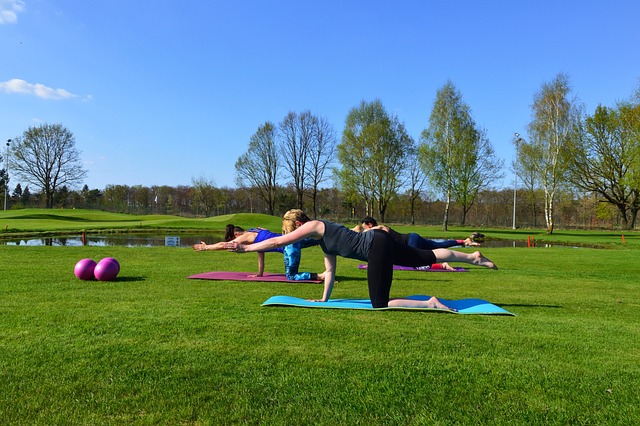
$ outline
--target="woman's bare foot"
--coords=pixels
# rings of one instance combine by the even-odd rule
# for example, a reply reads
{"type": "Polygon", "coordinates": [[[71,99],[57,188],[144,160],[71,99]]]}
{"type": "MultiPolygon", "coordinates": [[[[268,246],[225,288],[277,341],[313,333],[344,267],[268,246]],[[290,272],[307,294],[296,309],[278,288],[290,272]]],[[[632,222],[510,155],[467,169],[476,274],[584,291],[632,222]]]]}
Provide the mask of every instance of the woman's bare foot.
{"type": "Polygon", "coordinates": [[[473,258],[473,264],[486,267],[497,270],[498,268],[494,263],[487,258],[482,255],[479,251],[477,251],[472,254],[473,258]]]}
{"type": "Polygon", "coordinates": [[[440,302],[436,297],[432,297],[426,302],[428,308],[433,308],[457,312],[457,310],[449,307],[440,302]]]}
{"type": "Polygon", "coordinates": [[[450,264],[446,262],[442,262],[441,265],[443,270],[454,271],[455,269],[455,268],[449,265],[450,264]]]}

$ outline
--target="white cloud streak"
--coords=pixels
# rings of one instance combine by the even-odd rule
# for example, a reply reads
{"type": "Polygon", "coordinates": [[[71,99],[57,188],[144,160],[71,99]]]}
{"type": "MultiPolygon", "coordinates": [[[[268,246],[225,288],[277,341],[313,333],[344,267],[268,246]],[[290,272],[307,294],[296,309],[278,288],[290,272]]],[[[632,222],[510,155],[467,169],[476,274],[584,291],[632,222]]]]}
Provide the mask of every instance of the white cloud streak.
{"type": "Polygon", "coordinates": [[[0,0],[0,25],[7,24],[12,24],[17,22],[17,15],[24,10],[25,3],[20,0],[0,0]]]}
{"type": "Polygon", "coordinates": [[[60,100],[74,98],[78,96],[63,89],[54,89],[38,83],[33,84],[21,79],[12,79],[4,82],[0,82],[0,91],[11,94],[27,94],[34,95],[40,98],[50,100],[60,100]]]}

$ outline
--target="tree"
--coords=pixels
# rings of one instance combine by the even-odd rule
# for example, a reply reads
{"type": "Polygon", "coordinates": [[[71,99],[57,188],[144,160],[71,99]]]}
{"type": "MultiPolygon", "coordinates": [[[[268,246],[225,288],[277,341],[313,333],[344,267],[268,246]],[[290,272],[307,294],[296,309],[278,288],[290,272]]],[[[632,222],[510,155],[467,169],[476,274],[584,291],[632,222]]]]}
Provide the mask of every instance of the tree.
{"type": "Polygon", "coordinates": [[[424,171],[432,185],[437,191],[443,193],[445,197],[445,207],[442,225],[443,230],[448,230],[449,213],[453,196],[454,188],[455,171],[461,160],[463,143],[470,140],[469,132],[473,130],[470,121],[469,107],[463,102],[462,96],[450,80],[444,86],[437,91],[432,111],[430,115],[428,128],[421,133],[420,161],[424,171]]]}
{"type": "Polygon", "coordinates": [[[98,189],[92,189],[94,190],[89,189],[88,185],[85,184],[81,191],[81,196],[83,204],[83,207],[87,208],[91,208],[93,209],[98,208],[99,202],[102,195],[98,189]]]}
{"type": "Polygon", "coordinates": [[[273,123],[269,122],[265,122],[250,139],[248,151],[237,159],[235,166],[236,170],[236,181],[239,186],[243,186],[248,182],[258,195],[267,205],[269,214],[274,215],[278,189],[279,168],[280,160],[277,148],[275,127],[273,123]]]}
{"type": "Polygon", "coordinates": [[[379,100],[369,103],[362,101],[359,107],[354,108],[348,113],[341,143],[337,147],[339,161],[342,167],[334,172],[344,191],[355,193],[362,197],[366,206],[366,213],[369,214],[375,202],[380,220],[384,222],[386,210],[390,201],[395,197],[403,183],[406,160],[412,141],[406,132],[404,124],[400,123],[397,117],[389,115],[379,100]]]}
{"type": "Polygon", "coordinates": [[[567,74],[559,73],[552,82],[543,84],[541,90],[534,95],[534,102],[532,106],[532,120],[529,124],[530,141],[524,144],[529,146],[521,152],[534,156],[528,159],[524,160],[535,166],[536,175],[544,191],[544,211],[547,233],[551,234],[554,229],[554,205],[557,193],[565,182],[568,169],[571,146],[577,142],[580,132],[581,111],[576,98],[570,98],[571,91],[567,74]]]}
{"type": "Polygon", "coordinates": [[[516,158],[513,165],[516,174],[526,191],[527,202],[531,205],[531,209],[533,217],[533,227],[537,226],[538,201],[537,199],[538,179],[536,171],[536,167],[535,160],[538,156],[532,151],[536,149],[528,144],[516,132],[514,142],[516,149],[516,158]]]}
{"type": "Polygon", "coordinates": [[[64,185],[58,189],[54,195],[54,205],[63,208],[68,208],[70,204],[69,201],[70,196],[70,192],[67,186],[64,185]]]}
{"type": "Polygon", "coordinates": [[[320,185],[329,179],[326,172],[330,165],[334,161],[336,150],[336,135],[333,126],[324,118],[317,118],[314,122],[314,128],[312,141],[309,152],[308,169],[308,178],[310,182],[308,186],[309,196],[312,200],[313,217],[317,218],[317,199],[320,185]]]}
{"type": "Polygon", "coordinates": [[[442,224],[442,230],[448,230],[449,214],[452,201],[458,201],[462,208],[461,224],[465,223],[467,214],[474,202],[479,192],[493,181],[502,177],[502,160],[496,157],[494,150],[483,129],[479,129],[471,116],[470,108],[463,100],[461,94],[450,80],[437,93],[429,120],[429,127],[422,132],[419,150],[420,163],[434,188],[445,196],[445,209],[442,224]]]}
{"type": "MultiPolygon", "coordinates": [[[[0,194],[3,194],[8,193],[9,186],[8,186],[10,181],[7,169],[3,168],[4,169],[0,169],[0,194]]],[[[6,164],[6,162],[2,155],[0,155],[0,165],[2,165],[6,164]]]]}
{"type": "Polygon", "coordinates": [[[423,191],[423,189],[427,181],[427,177],[423,172],[420,166],[418,156],[418,150],[416,146],[413,146],[410,150],[408,155],[407,168],[407,189],[406,193],[410,206],[410,221],[413,226],[415,223],[415,204],[420,197],[423,191]]]}
{"type": "Polygon", "coordinates": [[[473,133],[472,131],[473,139],[463,154],[458,173],[454,180],[454,185],[453,190],[455,198],[462,207],[462,213],[461,224],[465,226],[467,214],[473,205],[480,190],[485,189],[490,183],[503,177],[502,169],[504,164],[503,160],[497,157],[493,148],[489,140],[486,136],[486,130],[480,130],[476,129],[473,133]]]}
{"type": "Polygon", "coordinates": [[[213,180],[202,177],[197,178],[192,178],[193,194],[193,206],[206,217],[209,217],[216,207],[217,193],[213,180]]]}
{"type": "Polygon", "coordinates": [[[23,192],[22,187],[20,183],[18,183],[11,194],[11,198],[12,204],[17,205],[21,205],[22,207],[26,206],[26,203],[23,203],[22,196],[23,196],[23,192]]]}
{"type": "Polygon", "coordinates": [[[281,137],[279,143],[279,151],[282,153],[283,165],[291,177],[297,200],[297,207],[303,210],[303,200],[308,169],[307,164],[313,138],[314,123],[317,119],[308,111],[298,114],[290,111],[280,124],[279,129],[281,137]]]}
{"type": "Polygon", "coordinates": [[[15,202],[19,202],[21,197],[23,193],[22,187],[20,183],[18,183],[14,189],[11,196],[14,201],[15,202]]]}
{"type": "Polygon", "coordinates": [[[72,133],[60,124],[44,124],[36,127],[30,127],[21,137],[17,137],[13,145],[11,158],[12,168],[23,180],[39,187],[45,197],[45,208],[52,208],[56,191],[64,185],[72,186],[81,183],[87,173],[82,166],[80,156],[75,144],[75,139],[72,133]]]}
{"type": "Polygon", "coordinates": [[[131,199],[132,197],[131,190],[127,185],[107,185],[103,192],[103,196],[104,204],[108,211],[111,211],[123,213],[130,213],[131,199]]]}
{"type": "Polygon", "coordinates": [[[28,206],[31,200],[31,194],[30,190],[28,186],[26,186],[24,190],[22,192],[19,200],[22,205],[27,206],[28,206]]]}
{"type": "Polygon", "coordinates": [[[580,139],[572,156],[570,179],[577,187],[595,194],[602,200],[615,206],[619,210],[624,229],[633,229],[640,206],[640,130],[640,104],[622,103],[615,109],[598,105],[593,115],[586,118],[584,126],[584,137],[580,139]]]}
{"type": "Polygon", "coordinates": [[[154,196],[150,188],[145,186],[139,185],[135,185],[130,188],[131,190],[131,196],[130,201],[132,202],[134,211],[136,213],[144,214],[148,214],[153,212],[152,206],[154,202],[154,196]]]}

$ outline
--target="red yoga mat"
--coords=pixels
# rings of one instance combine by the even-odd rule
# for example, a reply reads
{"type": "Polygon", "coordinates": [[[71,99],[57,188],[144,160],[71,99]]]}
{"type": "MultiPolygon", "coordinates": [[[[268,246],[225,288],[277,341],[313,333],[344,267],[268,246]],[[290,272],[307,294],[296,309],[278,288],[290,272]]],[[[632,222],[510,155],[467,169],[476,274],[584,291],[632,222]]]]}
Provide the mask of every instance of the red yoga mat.
{"type": "MultiPolygon", "coordinates": [[[[409,271],[432,272],[468,272],[468,270],[464,268],[460,267],[455,267],[455,270],[447,270],[440,268],[434,268],[414,267],[410,267],[395,265],[393,267],[394,270],[403,271],[409,271]]],[[[367,269],[369,265],[365,264],[361,264],[357,267],[360,269],[367,269]]]]}

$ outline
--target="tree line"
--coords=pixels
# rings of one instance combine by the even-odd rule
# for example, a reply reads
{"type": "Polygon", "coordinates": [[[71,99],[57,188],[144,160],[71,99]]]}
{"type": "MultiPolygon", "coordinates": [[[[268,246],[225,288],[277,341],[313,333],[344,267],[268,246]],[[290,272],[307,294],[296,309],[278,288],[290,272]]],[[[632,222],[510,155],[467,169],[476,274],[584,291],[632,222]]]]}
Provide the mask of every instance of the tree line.
{"type": "MultiPolygon", "coordinates": [[[[221,188],[206,182],[200,182],[194,185],[172,186],[109,185],[102,189],[91,189],[86,186],[78,190],[70,190],[64,187],[57,191],[53,201],[53,208],[70,209],[74,208],[93,209],[118,213],[135,214],[165,214],[189,217],[204,217],[245,212],[269,214],[269,207],[251,188],[221,188]]],[[[613,229],[625,228],[617,209],[612,205],[599,202],[592,194],[561,191],[558,195],[557,209],[558,221],[562,228],[613,229]]],[[[503,227],[512,225],[513,207],[513,188],[484,190],[479,193],[475,204],[466,214],[468,227],[503,227]]],[[[406,192],[399,195],[389,207],[387,213],[388,223],[412,223],[430,225],[441,225],[445,202],[429,193],[425,193],[416,200],[406,192]]],[[[363,201],[349,201],[343,192],[335,188],[321,188],[317,195],[317,216],[340,222],[356,222],[368,214],[363,201]]],[[[518,189],[518,202],[516,210],[517,226],[525,228],[539,228],[544,225],[541,191],[535,191],[536,209],[532,208],[532,197],[522,189],[518,189]]],[[[37,192],[31,193],[26,186],[23,191],[18,184],[16,190],[9,194],[9,208],[17,209],[33,207],[44,207],[44,194],[37,192]]],[[[292,186],[278,188],[274,215],[281,216],[295,204],[297,196],[292,186]]],[[[451,223],[460,224],[463,212],[462,207],[455,203],[450,208],[451,223]]],[[[310,204],[305,204],[304,208],[310,211],[310,204]]]]}
{"type": "MultiPolygon", "coordinates": [[[[12,142],[11,170],[31,186],[23,188],[18,184],[10,193],[10,208],[31,206],[93,208],[139,214],[153,213],[204,216],[243,212],[257,212],[278,215],[293,207],[305,209],[312,215],[344,220],[372,214],[382,221],[440,224],[445,231],[451,220],[463,225],[509,226],[518,217],[518,226],[545,227],[550,234],[558,226],[635,228],[640,201],[640,88],[628,99],[609,107],[598,105],[593,114],[587,114],[578,98],[573,96],[568,76],[559,73],[552,81],[544,83],[534,95],[527,136],[513,135],[517,157],[512,166],[517,178],[514,189],[495,188],[495,183],[504,177],[504,161],[497,156],[484,128],[476,123],[459,90],[449,80],[438,90],[425,128],[417,139],[411,136],[398,116],[388,113],[381,100],[363,101],[348,112],[340,137],[328,120],[309,111],[289,112],[278,124],[268,121],[259,126],[248,142],[248,149],[235,161],[237,188],[219,188],[207,177],[192,178],[191,185],[178,187],[109,185],[103,190],[84,188],[74,190],[86,176],[71,132],[60,124],[32,127],[12,142]]],[[[10,179],[5,169],[0,171],[0,184],[7,189],[10,179]]]]}

